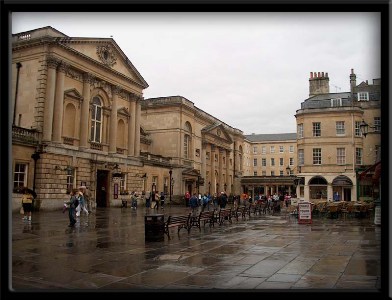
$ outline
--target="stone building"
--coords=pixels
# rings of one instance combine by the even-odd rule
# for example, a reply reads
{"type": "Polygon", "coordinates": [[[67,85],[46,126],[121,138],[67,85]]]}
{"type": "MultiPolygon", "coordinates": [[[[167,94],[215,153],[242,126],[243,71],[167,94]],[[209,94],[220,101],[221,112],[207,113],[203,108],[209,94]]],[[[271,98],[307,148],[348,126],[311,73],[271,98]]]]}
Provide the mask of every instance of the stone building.
{"type": "Polygon", "coordinates": [[[321,72],[311,72],[309,80],[309,98],[302,101],[300,109],[296,111],[297,133],[297,161],[298,171],[297,175],[301,178],[297,193],[301,197],[312,200],[321,199],[332,200],[336,192],[341,200],[352,201],[378,197],[377,193],[365,179],[359,182],[359,173],[375,163],[380,158],[381,152],[381,79],[374,79],[372,84],[362,82],[357,86],[356,81],[356,76],[352,68],[350,76],[350,92],[330,93],[328,73],[321,72]],[[365,137],[361,131],[361,125],[365,121],[374,130],[365,137]]]}
{"type": "Polygon", "coordinates": [[[129,192],[165,192],[174,203],[182,203],[185,192],[214,194],[225,190],[228,194],[255,193],[271,194],[276,192],[295,193],[300,197],[311,199],[323,197],[329,198],[337,190],[345,200],[374,196],[375,190],[365,184],[376,155],[380,153],[381,118],[380,113],[380,80],[374,80],[372,86],[366,82],[356,85],[355,73],[350,74],[351,92],[329,94],[328,74],[311,74],[309,98],[303,101],[295,116],[297,120],[297,133],[244,135],[240,129],[234,128],[195,106],[193,102],[181,96],[175,96],[144,99],[142,94],[149,85],[112,38],[92,38],[70,37],[49,26],[12,35],[11,87],[12,131],[12,209],[17,210],[20,205],[20,187],[26,186],[38,193],[34,204],[37,209],[60,209],[71,189],[83,185],[87,186],[97,207],[119,206],[129,192]],[[365,139],[359,130],[362,120],[367,122],[372,130],[365,139]],[[358,171],[364,176],[358,185],[358,171]]]}

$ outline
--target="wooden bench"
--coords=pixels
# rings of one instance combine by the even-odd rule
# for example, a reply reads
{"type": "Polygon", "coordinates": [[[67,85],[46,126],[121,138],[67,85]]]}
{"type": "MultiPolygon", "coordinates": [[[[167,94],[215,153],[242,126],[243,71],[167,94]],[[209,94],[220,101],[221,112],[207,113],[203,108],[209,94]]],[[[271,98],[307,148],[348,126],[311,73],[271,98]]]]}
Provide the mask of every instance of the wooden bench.
{"type": "Polygon", "coordinates": [[[232,218],[232,209],[230,208],[221,208],[219,211],[217,219],[217,223],[219,223],[219,225],[222,225],[226,219],[228,221],[231,223],[232,223],[231,216],[232,218]]]}
{"type": "Polygon", "coordinates": [[[168,218],[165,223],[165,232],[170,240],[170,228],[174,227],[178,227],[178,229],[177,233],[179,234],[179,231],[183,228],[185,228],[188,232],[189,234],[191,213],[187,214],[189,215],[183,215],[175,216],[169,215],[168,218]]]}
{"type": "Polygon", "coordinates": [[[215,210],[212,211],[203,211],[199,213],[199,215],[191,217],[190,222],[190,224],[188,228],[188,233],[193,226],[200,228],[199,229],[200,231],[202,222],[204,227],[208,222],[210,227],[214,226],[215,220],[215,210]]]}

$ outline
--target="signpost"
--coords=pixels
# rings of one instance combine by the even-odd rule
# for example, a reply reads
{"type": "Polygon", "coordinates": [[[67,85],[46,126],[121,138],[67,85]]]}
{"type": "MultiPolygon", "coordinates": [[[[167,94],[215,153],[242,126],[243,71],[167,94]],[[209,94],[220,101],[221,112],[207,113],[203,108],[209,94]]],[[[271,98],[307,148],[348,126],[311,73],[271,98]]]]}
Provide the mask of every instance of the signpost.
{"type": "Polygon", "coordinates": [[[298,223],[301,224],[311,224],[312,222],[312,213],[311,215],[312,210],[311,203],[309,202],[299,202],[298,205],[298,223]]]}

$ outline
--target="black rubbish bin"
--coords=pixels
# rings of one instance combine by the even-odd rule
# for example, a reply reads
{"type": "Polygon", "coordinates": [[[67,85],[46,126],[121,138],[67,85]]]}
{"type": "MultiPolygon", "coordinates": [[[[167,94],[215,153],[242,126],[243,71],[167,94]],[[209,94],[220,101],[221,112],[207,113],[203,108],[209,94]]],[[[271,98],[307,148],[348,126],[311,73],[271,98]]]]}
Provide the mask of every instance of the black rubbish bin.
{"type": "Polygon", "coordinates": [[[164,239],[164,214],[151,214],[149,215],[145,215],[145,241],[163,241],[164,239]]]}

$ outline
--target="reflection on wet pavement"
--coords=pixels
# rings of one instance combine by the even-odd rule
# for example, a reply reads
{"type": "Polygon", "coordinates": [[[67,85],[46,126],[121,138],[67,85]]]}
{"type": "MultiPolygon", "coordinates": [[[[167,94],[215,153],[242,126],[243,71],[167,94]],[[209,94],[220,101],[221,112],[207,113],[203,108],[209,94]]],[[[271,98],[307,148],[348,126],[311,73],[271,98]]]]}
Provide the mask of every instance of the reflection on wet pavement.
{"type": "MultiPolygon", "coordinates": [[[[102,208],[87,216],[82,215],[74,228],[67,227],[67,214],[62,214],[61,210],[54,212],[34,212],[31,224],[25,223],[17,213],[12,216],[12,242],[11,246],[12,262],[12,288],[17,291],[46,289],[51,290],[78,289],[97,290],[184,290],[201,289],[244,290],[296,290],[305,289],[362,290],[379,292],[381,287],[381,227],[373,224],[372,219],[330,219],[319,217],[314,218],[312,224],[299,224],[295,218],[282,212],[278,215],[258,215],[231,223],[189,231],[181,230],[178,235],[176,228],[171,229],[171,240],[165,236],[163,241],[145,241],[144,215],[151,212],[142,207],[135,211],[128,208],[102,208]]],[[[163,212],[166,219],[169,214],[178,215],[186,213],[188,209],[184,207],[167,207],[163,212]]]]}

